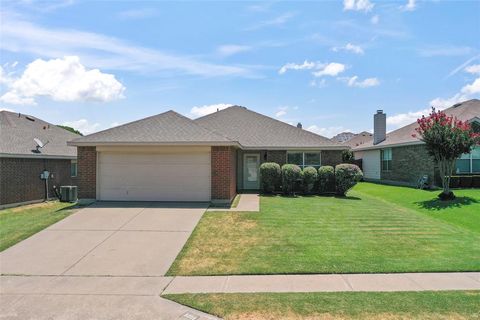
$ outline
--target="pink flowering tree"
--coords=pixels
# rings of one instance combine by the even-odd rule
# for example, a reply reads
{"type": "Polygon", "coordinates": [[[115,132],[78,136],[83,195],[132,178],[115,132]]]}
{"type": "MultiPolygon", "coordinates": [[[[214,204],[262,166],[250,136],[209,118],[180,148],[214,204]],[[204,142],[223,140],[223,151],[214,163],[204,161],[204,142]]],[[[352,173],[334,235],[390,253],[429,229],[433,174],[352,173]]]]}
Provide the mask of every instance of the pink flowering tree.
{"type": "Polygon", "coordinates": [[[441,199],[448,200],[454,199],[453,192],[450,191],[450,178],[454,170],[455,162],[462,154],[471,152],[474,145],[480,142],[480,138],[479,134],[475,133],[469,123],[461,121],[451,116],[447,116],[443,111],[436,111],[433,107],[432,111],[428,117],[423,116],[417,120],[419,126],[416,129],[421,141],[425,142],[429,155],[433,157],[438,166],[442,181],[443,191],[439,196],[441,199]]]}

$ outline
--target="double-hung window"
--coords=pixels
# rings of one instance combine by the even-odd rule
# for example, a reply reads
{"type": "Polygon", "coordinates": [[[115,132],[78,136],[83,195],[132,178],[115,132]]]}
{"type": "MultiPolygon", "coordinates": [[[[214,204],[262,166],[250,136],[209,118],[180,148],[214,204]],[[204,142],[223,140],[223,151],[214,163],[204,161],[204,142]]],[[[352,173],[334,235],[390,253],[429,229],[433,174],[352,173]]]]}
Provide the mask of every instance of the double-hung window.
{"type": "Polygon", "coordinates": [[[382,171],[391,171],[392,169],[392,150],[391,148],[381,149],[381,165],[382,171]]]}
{"type": "Polygon", "coordinates": [[[461,174],[480,173],[480,147],[475,147],[471,152],[467,154],[463,154],[460,158],[456,160],[456,167],[455,171],[457,174],[461,174]]]}
{"type": "Polygon", "coordinates": [[[307,152],[293,151],[287,153],[287,163],[291,164],[295,164],[299,166],[303,169],[310,166],[318,169],[320,167],[321,163],[321,157],[320,152],[311,151],[307,152]]]}
{"type": "Polygon", "coordinates": [[[77,175],[77,160],[71,160],[71,164],[70,169],[71,177],[76,177],[77,175]]]}

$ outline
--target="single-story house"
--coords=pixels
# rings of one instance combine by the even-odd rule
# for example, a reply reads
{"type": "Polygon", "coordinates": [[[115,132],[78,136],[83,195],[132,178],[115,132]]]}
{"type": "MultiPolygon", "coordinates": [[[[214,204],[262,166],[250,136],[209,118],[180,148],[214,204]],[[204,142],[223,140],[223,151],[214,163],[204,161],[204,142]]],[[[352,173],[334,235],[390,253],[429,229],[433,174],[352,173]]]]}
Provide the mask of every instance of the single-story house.
{"type": "Polygon", "coordinates": [[[76,175],[76,166],[77,152],[75,147],[67,146],[67,142],[80,136],[64,129],[32,116],[6,111],[0,111],[0,207],[12,206],[25,203],[36,202],[44,200],[47,194],[45,181],[39,177],[46,169],[50,174],[48,180],[48,197],[54,197],[53,186],[71,185],[76,175]]]}
{"type": "MultiPolygon", "coordinates": [[[[409,185],[416,185],[420,178],[426,175],[429,177],[429,183],[438,185],[440,181],[433,159],[429,156],[423,142],[414,135],[418,126],[417,121],[386,134],[386,115],[382,110],[378,110],[374,117],[374,135],[373,140],[352,148],[356,159],[362,159],[363,172],[366,180],[381,181],[398,184],[409,185]]],[[[444,111],[447,115],[455,117],[460,120],[472,123],[475,131],[480,131],[480,100],[473,99],[452,106],[444,111]]],[[[462,175],[473,175],[480,174],[480,147],[477,146],[471,153],[463,155],[456,163],[455,174],[462,175]]]]}
{"type": "Polygon", "coordinates": [[[342,143],[351,147],[352,148],[357,147],[373,140],[373,134],[369,132],[365,131],[362,132],[357,134],[356,134],[349,139],[343,142],[342,143]]]}
{"type": "Polygon", "coordinates": [[[304,166],[336,165],[341,162],[341,152],[347,147],[316,134],[302,129],[300,124],[296,127],[250,110],[240,106],[233,106],[193,120],[172,111],[167,112],[96,133],[70,141],[69,145],[77,147],[78,161],[78,177],[79,197],[83,199],[141,201],[210,201],[214,203],[230,203],[238,191],[259,190],[259,165],[267,160],[281,164],[292,163],[304,166]]]}

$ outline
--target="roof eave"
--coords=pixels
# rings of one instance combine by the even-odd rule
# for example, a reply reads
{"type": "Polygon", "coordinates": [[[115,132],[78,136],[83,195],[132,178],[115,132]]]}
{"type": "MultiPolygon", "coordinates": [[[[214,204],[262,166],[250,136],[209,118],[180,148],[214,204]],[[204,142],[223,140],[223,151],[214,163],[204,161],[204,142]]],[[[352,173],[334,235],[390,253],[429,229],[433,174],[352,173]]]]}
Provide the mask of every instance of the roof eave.
{"type": "Polygon", "coordinates": [[[295,147],[289,146],[268,146],[242,147],[243,150],[343,150],[350,149],[350,147],[349,146],[345,146],[339,145],[341,146],[293,146],[295,147]]]}
{"type": "Polygon", "coordinates": [[[72,160],[73,159],[77,159],[77,155],[58,155],[38,154],[22,154],[4,153],[0,153],[0,158],[20,158],[41,159],[68,159],[72,160]]]}
{"type": "Polygon", "coordinates": [[[388,144],[380,145],[376,145],[365,147],[363,147],[353,148],[352,151],[363,151],[380,149],[387,148],[397,147],[415,145],[420,145],[425,143],[423,142],[419,140],[420,141],[413,141],[401,143],[388,144]]]}
{"type": "Polygon", "coordinates": [[[69,141],[66,145],[73,146],[134,146],[179,146],[177,145],[186,146],[234,146],[241,147],[239,143],[235,141],[213,141],[209,142],[203,141],[192,141],[170,142],[110,142],[106,141],[100,142],[78,141],[69,141]]]}

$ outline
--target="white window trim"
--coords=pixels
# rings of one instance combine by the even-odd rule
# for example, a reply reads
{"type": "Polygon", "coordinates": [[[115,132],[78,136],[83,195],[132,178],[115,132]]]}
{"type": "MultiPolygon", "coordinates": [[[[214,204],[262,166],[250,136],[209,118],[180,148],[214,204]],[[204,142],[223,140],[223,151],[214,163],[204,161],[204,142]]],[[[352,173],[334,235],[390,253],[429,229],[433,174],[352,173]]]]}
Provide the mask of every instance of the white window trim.
{"type": "Polygon", "coordinates": [[[318,166],[318,167],[322,166],[322,159],[321,150],[315,151],[317,150],[308,150],[304,151],[298,150],[294,150],[296,151],[287,151],[287,156],[286,161],[287,159],[287,164],[291,164],[288,161],[288,154],[296,154],[301,153],[302,155],[302,165],[300,165],[298,166],[302,168],[302,170],[307,167],[311,166],[313,167],[318,166]],[[305,164],[305,153],[318,153],[319,155],[319,163],[318,165],[314,164],[305,164]]]}
{"type": "Polygon", "coordinates": [[[381,170],[384,172],[388,172],[392,171],[392,165],[393,153],[392,148],[383,148],[385,149],[381,149],[380,156],[381,166],[381,170]],[[388,169],[384,169],[383,164],[384,161],[390,161],[390,165],[388,169]],[[389,150],[388,155],[389,153],[389,157],[384,159],[385,151],[388,150],[389,150]]]}
{"type": "Polygon", "coordinates": [[[78,175],[78,164],[77,160],[71,160],[70,163],[70,177],[77,177],[78,175]],[[72,175],[72,164],[75,164],[75,175],[72,175]]]}
{"type": "MultiPolygon", "coordinates": [[[[473,160],[480,160],[480,156],[479,158],[473,158],[473,150],[469,153],[467,154],[469,155],[468,159],[462,159],[461,157],[456,160],[469,160],[469,171],[467,172],[459,172],[456,170],[455,170],[456,172],[454,173],[458,174],[462,175],[462,174],[466,175],[467,174],[475,174],[480,172],[474,172],[473,169],[473,160]]],[[[479,148],[480,150],[480,147],[477,146],[473,148],[479,148]]]]}

